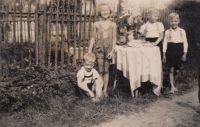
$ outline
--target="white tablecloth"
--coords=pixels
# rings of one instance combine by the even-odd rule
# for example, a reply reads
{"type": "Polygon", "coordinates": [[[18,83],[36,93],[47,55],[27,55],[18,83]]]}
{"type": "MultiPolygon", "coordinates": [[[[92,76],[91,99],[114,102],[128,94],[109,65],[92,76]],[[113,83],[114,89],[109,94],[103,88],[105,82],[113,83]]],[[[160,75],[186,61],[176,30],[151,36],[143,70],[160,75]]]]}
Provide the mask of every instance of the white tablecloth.
{"type": "Polygon", "coordinates": [[[132,92],[141,86],[141,82],[145,82],[149,80],[151,82],[154,84],[155,84],[153,90],[156,95],[159,96],[161,87],[162,87],[162,69],[161,56],[160,52],[159,47],[155,46],[156,47],[140,47],[142,48],[127,47],[125,48],[121,46],[116,46],[115,51],[116,49],[117,60],[116,58],[117,69],[121,70],[123,73],[124,77],[125,77],[130,80],[131,93],[133,97],[134,96],[134,92],[132,92]]]}

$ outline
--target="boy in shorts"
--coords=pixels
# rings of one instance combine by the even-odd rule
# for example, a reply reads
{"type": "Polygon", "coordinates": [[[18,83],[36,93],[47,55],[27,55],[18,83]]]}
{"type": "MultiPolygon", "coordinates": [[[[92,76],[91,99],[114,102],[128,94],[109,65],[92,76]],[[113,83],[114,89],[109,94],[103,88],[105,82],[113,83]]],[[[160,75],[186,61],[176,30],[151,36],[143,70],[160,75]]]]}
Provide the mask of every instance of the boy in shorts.
{"type": "Polygon", "coordinates": [[[99,101],[100,96],[101,98],[102,92],[103,82],[98,72],[93,68],[96,58],[94,53],[86,53],[84,56],[84,63],[81,69],[78,71],[77,76],[77,80],[79,88],[80,88],[86,92],[86,94],[90,96],[92,101],[94,102],[99,101]]]}

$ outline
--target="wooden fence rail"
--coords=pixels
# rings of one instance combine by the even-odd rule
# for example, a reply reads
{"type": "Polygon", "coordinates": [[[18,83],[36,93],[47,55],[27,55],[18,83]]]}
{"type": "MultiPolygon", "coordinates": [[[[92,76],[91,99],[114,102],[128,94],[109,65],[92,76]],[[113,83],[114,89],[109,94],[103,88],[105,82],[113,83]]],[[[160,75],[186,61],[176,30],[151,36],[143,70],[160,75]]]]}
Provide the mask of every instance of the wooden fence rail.
{"type": "MultiPolygon", "coordinates": [[[[28,66],[34,65],[38,65],[48,69],[52,68],[57,69],[60,65],[62,70],[65,65],[72,64],[76,64],[77,60],[83,59],[82,58],[87,49],[89,40],[91,36],[91,32],[92,26],[95,21],[99,20],[97,4],[95,2],[87,3],[78,2],[75,0],[62,0],[63,2],[61,4],[60,0],[51,0],[50,4],[39,5],[38,0],[34,2],[30,0],[26,3],[19,2],[18,4],[15,0],[13,5],[7,4],[0,9],[0,66],[0,77],[4,74],[3,67],[5,64],[9,66],[13,61],[16,63],[20,63],[20,68],[24,68],[28,66]],[[14,52],[13,54],[10,52],[14,52]]],[[[112,4],[111,9],[112,7],[113,12],[111,16],[111,19],[116,22],[120,29],[125,21],[119,19],[118,15],[120,10],[119,3],[118,5],[112,4]]],[[[160,16],[159,21],[163,22],[165,29],[169,27],[167,18],[168,14],[175,11],[173,10],[164,9],[160,11],[160,16]]],[[[142,16],[145,21],[147,21],[147,16],[148,8],[142,8],[142,16]]],[[[186,17],[186,12],[176,12],[180,14],[181,18],[186,17]]],[[[6,72],[7,77],[10,72],[6,72]]]]}

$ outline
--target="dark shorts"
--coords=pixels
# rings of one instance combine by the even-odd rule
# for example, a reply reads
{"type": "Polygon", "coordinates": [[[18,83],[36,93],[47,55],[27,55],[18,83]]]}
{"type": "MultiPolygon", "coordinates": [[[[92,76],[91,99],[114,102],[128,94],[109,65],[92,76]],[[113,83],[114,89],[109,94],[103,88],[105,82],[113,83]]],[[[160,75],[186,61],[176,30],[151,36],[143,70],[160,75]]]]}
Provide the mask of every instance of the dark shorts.
{"type": "Polygon", "coordinates": [[[183,62],[182,60],[183,52],[183,43],[172,43],[168,42],[166,54],[166,63],[169,68],[175,67],[174,68],[175,70],[179,70],[182,66],[183,62]]]}
{"type": "MultiPolygon", "coordinates": [[[[146,38],[145,40],[150,42],[151,43],[157,42],[155,41],[159,38],[157,37],[153,37],[155,38],[146,38]]],[[[162,43],[160,41],[158,45],[157,45],[160,49],[161,52],[162,50],[162,43]]]]}

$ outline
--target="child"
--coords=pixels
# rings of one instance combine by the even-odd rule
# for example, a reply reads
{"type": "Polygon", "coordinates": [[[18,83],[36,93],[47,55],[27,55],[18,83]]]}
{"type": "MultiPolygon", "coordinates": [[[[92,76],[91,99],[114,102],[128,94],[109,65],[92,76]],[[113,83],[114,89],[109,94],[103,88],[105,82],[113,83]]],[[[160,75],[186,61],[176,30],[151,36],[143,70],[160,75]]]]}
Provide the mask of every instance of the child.
{"type": "Polygon", "coordinates": [[[84,63],[83,67],[79,70],[77,74],[77,78],[78,86],[83,90],[87,92],[92,99],[92,101],[99,101],[99,99],[101,96],[103,84],[103,82],[97,71],[93,68],[95,60],[96,60],[95,55],[94,53],[86,53],[84,56],[84,63]],[[96,96],[95,98],[94,91],[96,92],[96,96]]]}
{"type": "Polygon", "coordinates": [[[171,90],[170,92],[173,93],[179,90],[175,87],[174,78],[175,80],[174,75],[178,73],[182,65],[182,61],[186,61],[187,50],[188,48],[188,44],[185,30],[178,27],[178,25],[180,22],[179,15],[176,13],[171,13],[169,16],[170,27],[171,27],[170,29],[165,32],[165,35],[163,45],[163,62],[166,62],[170,70],[169,77],[170,78],[171,90]]]}
{"type": "Polygon", "coordinates": [[[164,27],[162,23],[161,22],[157,22],[159,14],[158,10],[157,10],[154,8],[150,8],[148,14],[148,19],[149,19],[147,23],[141,26],[140,31],[140,32],[144,37],[145,35],[145,40],[150,42],[151,44],[156,46],[156,45],[160,47],[161,49],[161,43],[160,43],[163,38],[164,31],[164,27]]]}
{"type": "MultiPolygon", "coordinates": [[[[160,50],[161,51],[162,51],[161,48],[161,44],[160,42],[162,41],[164,32],[164,27],[162,23],[157,21],[158,19],[159,14],[158,10],[154,8],[150,8],[148,12],[148,19],[147,23],[141,26],[139,31],[141,34],[141,36],[144,36],[146,41],[151,43],[151,44],[155,46],[159,46],[160,50]]],[[[151,87],[153,86],[148,80],[147,82],[143,82],[141,86],[145,88],[144,91],[145,92],[150,91],[148,90],[152,91],[153,88],[151,87]]]]}
{"type": "Polygon", "coordinates": [[[88,50],[89,53],[93,51],[95,53],[97,60],[98,67],[100,76],[102,77],[104,85],[104,88],[103,93],[105,97],[108,97],[107,90],[108,83],[109,77],[109,65],[114,53],[116,42],[116,23],[112,22],[109,18],[110,18],[111,11],[109,6],[106,4],[102,4],[100,7],[100,12],[101,20],[94,23],[90,43],[88,50]]]}

